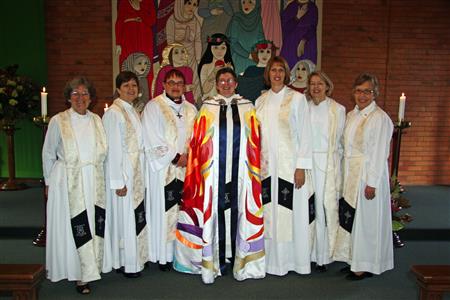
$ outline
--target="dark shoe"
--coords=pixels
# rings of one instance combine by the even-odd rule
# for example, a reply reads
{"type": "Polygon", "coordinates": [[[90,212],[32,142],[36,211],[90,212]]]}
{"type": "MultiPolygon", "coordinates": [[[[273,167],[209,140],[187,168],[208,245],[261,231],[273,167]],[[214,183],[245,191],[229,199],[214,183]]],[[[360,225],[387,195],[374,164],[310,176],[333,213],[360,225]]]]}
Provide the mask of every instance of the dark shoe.
{"type": "Polygon", "coordinates": [[[82,285],[78,285],[77,283],[76,287],[76,291],[80,294],[85,295],[90,294],[91,290],[88,283],[82,285]]]}
{"type": "Polygon", "coordinates": [[[355,281],[364,280],[362,279],[373,277],[373,274],[369,272],[364,272],[363,274],[359,275],[357,275],[353,272],[352,272],[346,276],[346,279],[351,281],[355,281]]]}
{"type": "Polygon", "coordinates": [[[315,269],[316,269],[317,272],[322,273],[326,272],[328,269],[326,265],[316,265],[315,269]]]}
{"type": "Polygon", "coordinates": [[[228,271],[227,269],[228,269],[226,264],[222,266],[220,266],[221,275],[223,276],[226,276],[228,271]]]}
{"type": "Polygon", "coordinates": [[[116,273],[121,274],[125,273],[124,272],[124,268],[122,267],[118,269],[115,269],[116,273]]]}
{"type": "Polygon", "coordinates": [[[169,263],[165,263],[167,264],[158,264],[159,270],[164,272],[172,270],[171,269],[171,264],[169,263]]]}
{"type": "Polygon", "coordinates": [[[137,278],[141,276],[141,272],[131,273],[124,273],[126,272],[123,273],[124,277],[129,278],[137,278]]]}
{"type": "Polygon", "coordinates": [[[339,272],[344,274],[348,274],[352,272],[351,271],[350,266],[347,266],[341,269],[340,270],[339,272]]]}

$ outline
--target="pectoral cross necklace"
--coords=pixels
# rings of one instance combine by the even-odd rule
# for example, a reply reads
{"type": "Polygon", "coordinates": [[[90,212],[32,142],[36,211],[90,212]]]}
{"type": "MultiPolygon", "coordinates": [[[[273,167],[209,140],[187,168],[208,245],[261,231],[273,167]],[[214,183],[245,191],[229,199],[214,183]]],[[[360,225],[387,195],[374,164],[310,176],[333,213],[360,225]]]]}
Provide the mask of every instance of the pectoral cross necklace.
{"type": "Polygon", "coordinates": [[[182,107],[180,104],[180,108],[177,110],[175,107],[171,106],[170,106],[174,111],[175,112],[177,117],[180,119],[182,118],[182,116],[181,111],[182,107]]]}

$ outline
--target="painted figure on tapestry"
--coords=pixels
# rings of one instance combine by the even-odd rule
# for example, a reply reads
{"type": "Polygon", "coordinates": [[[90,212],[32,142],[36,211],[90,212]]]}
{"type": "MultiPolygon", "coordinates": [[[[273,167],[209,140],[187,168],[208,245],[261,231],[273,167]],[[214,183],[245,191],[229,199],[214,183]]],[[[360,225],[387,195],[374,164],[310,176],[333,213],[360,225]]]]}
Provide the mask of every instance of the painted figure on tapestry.
{"type": "Polygon", "coordinates": [[[216,74],[218,70],[224,67],[229,67],[234,68],[229,41],[227,37],[221,33],[217,33],[207,38],[207,47],[198,66],[198,74],[200,79],[202,91],[202,99],[212,96],[215,96],[217,93],[215,81],[216,74]]]}
{"type": "Polygon", "coordinates": [[[306,90],[307,86],[307,81],[309,74],[310,74],[315,71],[316,66],[313,62],[307,59],[303,60],[301,60],[297,62],[294,66],[291,71],[291,77],[290,75],[291,81],[289,85],[288,84],[289,87],[302,93],[306,90]]]}
{"type": "MultiPolygon", "coordinates": [[[[153,57],[153,48],[154,44],[153,37],[153,32],[152,28],[156,20],[156,14],[154,5],[152,0],[118,0],[117,13],[117,19],[115,24],[116,46],[116,53],[119,57],[119,67],[123,64],[124,60],[128,58],[132,53],[141,52],[145,54],[151,61],[153,57]]],[[[147,75],[147,86],[151,86],[153,79],[153,72],[151,67],[147,75]]]]}
{"type": "Polygon", "coordinates": [[[278,55],[279,50],[282,46],[282,32],[280,14],[280,6],[279,1],[267,0],[261,0],[261,15],[264,35],[266,39],[272,41],[277,47],[277,52],[273,55],[278,55]]]}
{"type": "Polygon", "coordinates": [[[258,42],[253,46],[251,54],[254,61],[257,63],[256,66],[250,66],[247,68],[242,76],[239,76],[238,81],[239,82],[238,89],[239,94],[246,98],[250,100],[254,103],[257,98],[261,95],[261,93],[268,89],[268,87],[264,81],[264,71],[267,64],[270,59],[275,56],[276,50],[278,49],[272,41],[267,40],[263,40],[258,42]]]}
{"type": "Polygon", "coordinates": [[[136,52],[129,55],[127,59],[123,62],[121,67],[121,71],[130,71],[136,74],[139,80],[139,97],[137,97],[133,103],[133,105],[138,112],[141,113],[145,105],[150,99],[150,92],[147,80],[147,77],[152,68],[150,60],[148,56],[141,52],[136,52]]]}
{"type": "Polygon", "coordinates": [[[182,72],[184,76],[185,82],[185,91],[184,95],[186,100],[191,103],[195,103],[194,99],[193,88],[193,73],[192,69],[188,65],[188,61],[187,50],[182,44],[176,43],[167,45],[162,54],[162,60],[161,67],[156,78],[154,86],[154,93],[155,97],[163,93],[164,89],[163,82],[166,74],[171,70],[175,68],[182,72]]]}
{"type": "Polygon", "coordinates": [[[200,97],[200,90],[197,72],[197,67],[202,54],[201,37],[200,29],[201,27],[200,21],[195,13],[197,9],[199,0],[176,0],[175,3],[173,15],[168,20],[166,26],[166,31],[167,43],[180,43],[186,47],[188,56],[188,66],[190,66],[194,75],[194,96],[196,100],[200,97]]]}
{"type": "Polygon", "coordinates": [[[203,18],[203,22],[201,32],[202,48],[206,50],[207,44],[207,38],[215,33],[225,33],[226,28],[234,12],[231,3],[232,0],[204,0],[199,3],[198,14],[203,18]]]}
{"type": "Polygon", "coordinates": [[[159,59],[160,63],[162,59],[162,53],[167,45],[166,30],[166,24],[169,17],[173,14],[174,8],[174,4],[175,0],[159,0],[159,3],[157,11],[156,30],[156,44],[157,54],[159,55],[159,59]]]}
{"type": "Polygon", "coordinates": [[[235,70],[238,75],[243,73],[248,66],[256,64],[251,57],[251,50],[255,43],[264,39],[263,27],[261,17],[261,13],[260,0],[240,0],[239,4],[240,6],[240,10],[234,14],[228,26],[226,33],[230,40],[233,61],[235,65],[235,70]]]}
{"type": "Polygon", "coordinates": [[[288,4],[281,14],[281,19],[283,38],[283,46],[281,50],[281,56],[287,60],[290,68],[292,68],[296,62],[302,59],[308,59],[317,64],[317,40],[316,33],[318,21],[318,10],[314,1],[310,0],[294,0],[288,4]]]}

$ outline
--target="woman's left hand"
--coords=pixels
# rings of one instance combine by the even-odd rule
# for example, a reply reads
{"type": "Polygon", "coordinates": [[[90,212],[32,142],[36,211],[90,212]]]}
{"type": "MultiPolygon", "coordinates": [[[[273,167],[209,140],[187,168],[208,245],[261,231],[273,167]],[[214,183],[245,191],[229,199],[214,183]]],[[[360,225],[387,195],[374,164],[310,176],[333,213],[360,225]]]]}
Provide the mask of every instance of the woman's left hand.
{"type": "Polygon", "coordinates": [[[294,175],[294,185],[296,189],[299,189],[304,185],[305,181],[305,170],[303,169],[296,169],[294,175]]]}

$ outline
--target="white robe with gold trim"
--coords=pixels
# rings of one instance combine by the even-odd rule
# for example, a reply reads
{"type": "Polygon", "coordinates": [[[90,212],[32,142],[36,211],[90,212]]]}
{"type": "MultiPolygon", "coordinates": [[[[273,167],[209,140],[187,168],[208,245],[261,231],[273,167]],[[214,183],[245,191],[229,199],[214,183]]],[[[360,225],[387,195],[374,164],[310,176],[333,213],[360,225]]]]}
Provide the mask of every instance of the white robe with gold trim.
{"type": "MultiPolygon", "coordinates": [[[[93,237],[95,233],[95,204],[97,200],[96,187],[104,183],[97,184],[98,180],[104,181],[104,177],[96,178],[96,169],[95,165],[96,151],[102,151],[106,154],[106,138],[98,116],[88,111],[86,115],[77,114],[72,108],[65,112],[54,116],[50,121],[42,151],[43,165],[43,171],[46,185],[48,186],[47,217],[46,263],[47,277],[52,281],[67,279],[71,281],[90,281],[100,279],[101,265],[99,270],[95,270],[96,265],[84,266],[94,271],[83,275],[83,269],[78,251],[73,236],[71,221],[71,213],[69,200],[68,179],[68,171],[65,160],[67,154],[64,150],[63,135],[61,131],[62,114],[68,113],[73,134],[78,150],[78,156],[82,185],[81,189],[84,197],[79,197],[80,202],[84,199],[84,203],[78,203],[77,206],[84,206],[87,211],[90,232],[93,237]],[[101,128],[99,132],[101,136],[97,136],[95,122],[98,122],[101,128]]],[[[94,248],[94,252],[83,252],[87,255],[98,255],[101,263],[102,249],[94,248]]],[[[100,200],[104,203],[104,199],[100,200]]]]}
{"type": "MultiPolygon", "coordinates": [[[[131,138],[137,139],[137,149],[131,149],[126,141],[127,131],[127,121],[123,114],[112,106],[104,113],[103,120],[108,142],[108,156],[106,162],[106,179],[107,195],[106,226],[110,233],[105,236],[105,243],[109,242],[111,251],[105,253],[103,270],[109,271],[123,267],[125,272],[130,273],[140,272],[143,268],[148,256],[147,243],[147,225],[137,237],[136,235],[136,225],[134,191],[135,175],[143,179],[141,184],[145,184],[144,179],[145,166],[144,161],[144,151],[142,135],[142,127],[139,116],[131,104],[118,98],[114,102],[118,101],[124,109],[131,124],[133,133],[131,138]],[[132,162],[132,155],[138,155],[140,174],[134,174],[134,169],[132,162]],[[127,194],[123,197],[116,196],[115,190],[124,188],[127,187],[127,194]]],[[[146,192],[142,191],[142,201],[146,192]]]]}
{"type": "Polygon", "coordinates": [[[344,187],[348,181],[356,181],[357,187],[356,212],[351,234],[350,257],[347,261],[351,266],[353,272],[363,271],[378,274],[393,268],[393,252],[392,229],[390,193],[388,160],[390,148],[390,143],[393,131],[393,124],[388,115],[373,102],[363,110],[356,108],[348,114],[344,132],[344,187]],[[348,177],[348,161],[356,155],[362,155],[362,166],[359,178],[348,177]],[[362,134],[362,149],[354,148],[355,135],[362,122],[365,122],[362,134]],[[365,199],[364,190],[367,185],[375,188],[375,198],[371,200],[365,199]]]}
{"type": "Polygon", "coordinates": [[[325,100],[316,105],[313,101],[309,101],[309,107],[311,115],[312,133],[313,165],[312,172],[315,196],[315,235],[313,248],[311,259],[319,265],[325,265],[332,262],[330,243],[331,237],[331,247],[333,247],[339,223],[338,216],[338,202],[340,195],[339,191],[342,173],[340,169],[343,151],[341,140],[345,123],[345,107],[339,104],[328,96],[325,100]],[[330,199],[326,199],[332,203],[325,203],[327,189],[331,189],[330,199]],[[334,131],[334,139],[329,137],[334,131]],[[330,156],[334,161],[327,162],[330,156]]]}
{"type": "Polygon", "coordinates": [[[165,186],[175,179],[184,182],[185,168],[178,168],[171,163],[177,153],[187,153],[187,144],[190,138],[193,124],[197,111],[194,105],[184,100],[181,104],[177,104],[165,96],[166,92],[147,103],[142,115],[143,133],[148,171],[147,186],[146,211],[149,227],[149,261],[164,264],[173,260],[175,233],[175,227],[178,215],[178,205],[174,205],[166,212],[165,186]],[[178,112],[181,117],[177,117],[178,112]]]}
{"type": "MultiPolygon", "coordinates": [[[[259,97],[256,102],[257,115],[261,125],[262,150],[261,155],[261,173],[263,181],[270,177],[271,193],[271,202],[264,204],[264,220],[266,232],[265,240],[266,254],[266,273],[283,276],[291,270],[301,274],[310,274],[310,255],[311,249],[308,200],[312,194],[312,184],[309,171],[312,167],[312,155],[311,126],[308,105],[305,96],[285,86],[278,94],[270,90],[259,97]],[[294,182],[294,173],[297,168],[307,170],[305,184],[299,189],[293,188],[292,209],[280,205],[279,190],[286,197],[287,189],[279,188],[279,179],[291,184],[294,182]]],[[[264,181],[263,183],[263,199],[264,197],[264,181]]]]}

